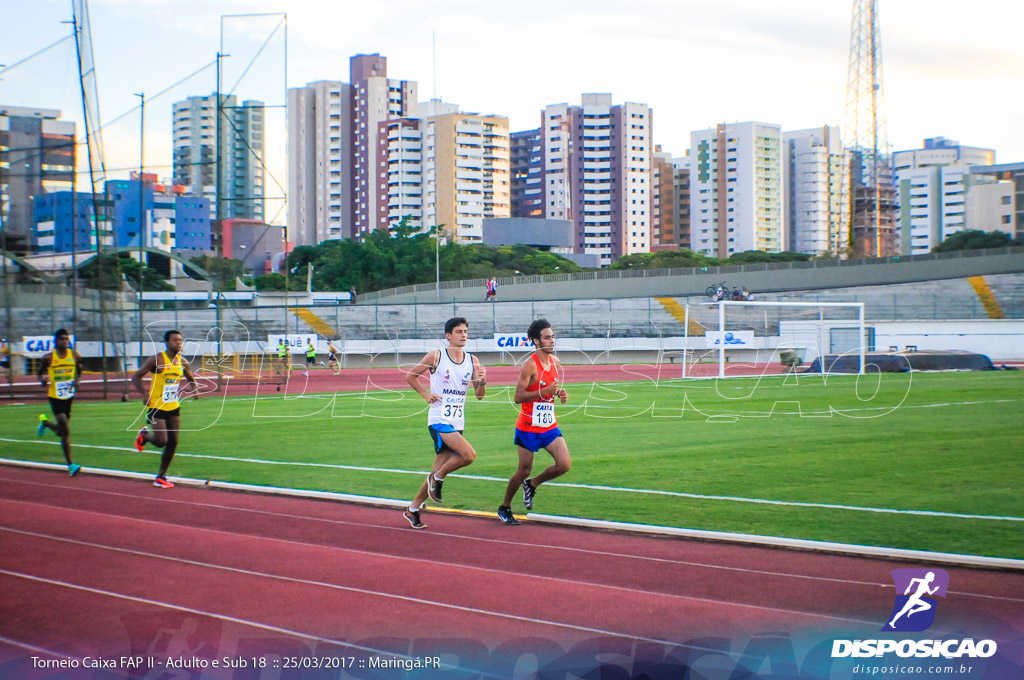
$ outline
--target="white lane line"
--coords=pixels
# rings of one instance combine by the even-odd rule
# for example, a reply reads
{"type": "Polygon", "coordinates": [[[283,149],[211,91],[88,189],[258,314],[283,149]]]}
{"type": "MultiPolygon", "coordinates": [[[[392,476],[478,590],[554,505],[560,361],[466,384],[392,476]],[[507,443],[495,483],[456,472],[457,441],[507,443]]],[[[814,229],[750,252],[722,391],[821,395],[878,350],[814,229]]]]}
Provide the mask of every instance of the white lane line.
{"type": "MultiPolygon", "coordinates": [[[[682,645],[668,640],[628,634],[592,627],[578,625],[446,603],[366,589],[263,573],[249,570],[169,557],[117,548],[113,549],[107,549],[244,575],[324,588],[446,609],[466,613],[577,631],[587,633],[661,644],[682,645]]],[[[0,574],[61,586],[112,597],[125,599],[151,605],[168,607],[246,625],[251,625],[268,630],[333,644],[343,644],[326,638],[210,612],[162,602],[16,572],[0,568],[0,574]]],[[[365,647],[363,651],[379,652],[365,647]]]]}
{"type": "MultiPolygon", "coordinates": [[[[998,521],[1024,522],[1024,517],[991,515],[980,515],[939,511],[897,509],[811,502],[789,501],[719,495],[699,494],[674,491],[562,482],[547,482],[551,486],[607,492],[662,496],[693,499],[769,505],[890,514],[998,521]]],[[[260,465],[271,465],[295,467],[307,467],[424,476],[428,471],[321,463],[310,463],[185,453],[178,452],[175,456],[182,457],[246,463],[260,465]]],[[[507,478],[459,473],[452,473],[455,478],[497,482],[507,485],[507,478]]],[[[58,446],[60,442],[0,438],[0,441],[58,446]]],[[[136,452],[129,448],[79,444],[75,443],[76,448],[90,448],[136,452]]]]}
{"type": "MultiPolygon", "coordinates": [[[[568,546],[468,536],[431,530],[430,535],[467,541],[503,545],[520,549],[527,547],[597,556],[757,575],[869,587],[893,588],[893,584],[757,569],[608,551],[604,551],[568,546]]],[[[338,525],[407,532],[406,528],[363,522],[356,522],[211,503],[200,503],[160,497],[146,500],[195,507],[219,509],[286,519],[294,519],[338,525]]],[[[280,538],[260,537],[288,545],[333,549],[374,556],[388,557],[432,564],[445,564],[466,569],[475,569],[510,575],[544,579],[553,578],[451,563],[401,556],[280,538]]],[[[1010,602],[1024,602],[1024,598],[1016,598],[960,591],[949,591],[958,595],[1010,602]]],[[[138,500],[138,496],[116,492],[81,489],[80,493],[107,495],[138,500]]],[[[114,515],[123,520],[164,526],[181,527],[179,524],[114,515]]],[[[3,502],[49,508],[54,506],[42,502],[7,499],[0,499],[3,502]]],[[[195,527],[195,529],[231,536],[249,537],[252,535],[215,529],[195,527]]],[[[91,514],[110,518],[111,514],[87,510],[76,510],[79,513],[91,514]]],[[[25,482],[37,486],[66,489],[55,485],[25,482]]],[[[656,592],[625,589],[646,594],[664,595],[656,592]]],[[[593,586],[600,585],[587,582],[571,581],[593,586]]],[[[619,588],[615,586],[600,586],[610,588],[619,588]]]]}
{"type": "MultiPolygon", "coordinates": [[[[474,566],[377,553],[367,551],[241,534],[219,530],[206,529],[202,530],[235,538],[240,537],[335,551],[349,552],[384,559],[392,559],[450,567],[531,580],[535,579],[570,585],[614,591],[637,595],[683,600],[707,604],[746,608],[774,613],[787,614],[877,626],[884,622],[871,621],[782,608],[772,607],[686,595],[658,592],[589,582],[563,578],[525,574],[474,566]]],[[[162,559],[200,566],[231,570],[235,568],[154,553],[83,541],[0,526],[0,530],[38,538],[131,554],[162,559]]],[[[300,583],[346,589],[350,587],[245,570],[241,573],[294,580],[300,583]]],[[[140,520],[144,522],[167,526],[163,523],[140,520]]],[[[483,612],[490,610],[473,610],[483,612]]]]}
{"type": "Polygon", "coordinates": [[[0,635],[0,643],[2,643],[28,651],[55,657],[67,659],[76,659],[81,661],[83,657],[77,657],[39,647],[33,644],[13,639],[0,635]]]}
{"type": "Polygon", "coordinates": [[[374,654],[379,654],[409,659],[414,658],[397,653],[365,646],[322,637],[312,634],[230,616],[147,598],[139,597],[48,578],[23,573],[0,568],[0,574],[16,578],[63,587],[113,598],[180,611],[264,630],[342,647],[356,649],[374,654]]]}

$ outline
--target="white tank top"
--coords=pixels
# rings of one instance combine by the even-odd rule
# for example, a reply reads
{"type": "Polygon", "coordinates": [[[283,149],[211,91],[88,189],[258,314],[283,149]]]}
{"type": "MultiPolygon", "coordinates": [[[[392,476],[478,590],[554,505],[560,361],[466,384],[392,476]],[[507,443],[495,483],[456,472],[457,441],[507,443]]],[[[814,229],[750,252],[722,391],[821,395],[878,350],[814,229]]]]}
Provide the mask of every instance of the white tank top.
{"type": "Polygon", "coordinates": [[[455,363],[449,356],[446,349],[441,351],[437,367],[430,374],[430,392],[442,396],[441,400],[431,404],[428,413],[428,425],[447,424],[460,431],[464,429],[465,418],[464,413],[467,391],[471,382],[473,373],[473,359],[471,353],[465,352],[462,363],[455,363]]]}

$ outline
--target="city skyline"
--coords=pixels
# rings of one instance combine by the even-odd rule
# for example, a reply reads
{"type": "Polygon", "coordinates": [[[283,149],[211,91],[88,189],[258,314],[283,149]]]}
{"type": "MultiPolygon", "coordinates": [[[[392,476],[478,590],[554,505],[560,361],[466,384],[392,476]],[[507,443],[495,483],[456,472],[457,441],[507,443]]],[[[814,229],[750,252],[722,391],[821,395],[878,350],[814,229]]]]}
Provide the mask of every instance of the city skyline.
{"type": "MultiPolygon", "coordinates": [[[[264,0],[197,2],[93,0],[90,4],[103,121],[114,121],[104,131],[111,177],[123,176],[138,163],[138,91],[153,95],[201,68],[203,72],[147,104],[146,171],[171,176],[171,103],[215,91],[214,70],[209,65],[218,49],[221,14],[288,11],[287,85],[277,62],[283,62],[283,41],[271,42],[236,94],[284,105],[286,89],[318,80],[347,80],[350,55],[377,52],[388,59],[388,77],[418,81],[421,101],[436,97],[458,104],[464,111],[508,116],[512,132],[538,127],[543,107],[555,103],[576,104],[583,93],[611,93],[616,101],[644,103],[654,110],[654,142],[677,157],[687,152],[690,132],[733,121],[761,121],[780,125],[785,130],[844,124],[851,3],[788,0],[764,4],[727,0],[710,7],[696,3],[647,0],[632,4],[628,12],[613,2],[522,3],[513,14],[460,1],[426,6],[400,0],[354,7],[309,1],[299,5],[264,0]],[[272,97],[263,97],[268,83],[274,83],[272,97]],[[436,84],[432,33],[436,32],[436,84]]],[[[1024,139],[1018,122],[1024,119],[1024,49],[1011,35],[1024,12],[985,0],[967,5],[914,1],[881,5],[886,120],[892,151],[917,148],[925,137],[943,136],[970,145],[995,149],[1000,163],[1024,161],[1024,139]],[[951,37],[948,23],[955,15],[957,34],[951,37]]],[[[62,109],[64,119],[81,119],[71,40],[0,76],[0,104],[62,109]]],[[[13,64],[70,33],[68,2],[45,0],[29,4],[0,0],[0,12],[15,19],[0,26],[0,63],[13,64]]],[[[283,109],[268,108],[268,163],[273,176],[285,183],[283,109]],[[281,129],[273,132],[275,114],[281,129]]],[[[248,62],[241,48],[225,62],[227,88],[248,62]]],[[[260,28],[255,18],[244,39],[256,44],[266,38],[274,20],[269,17],[260,28]]],[[[277,210],[269,199],[266,216],[273,219],[277,210]]],[[[276,184],[267,178],[268,200],[276,184]]]]}

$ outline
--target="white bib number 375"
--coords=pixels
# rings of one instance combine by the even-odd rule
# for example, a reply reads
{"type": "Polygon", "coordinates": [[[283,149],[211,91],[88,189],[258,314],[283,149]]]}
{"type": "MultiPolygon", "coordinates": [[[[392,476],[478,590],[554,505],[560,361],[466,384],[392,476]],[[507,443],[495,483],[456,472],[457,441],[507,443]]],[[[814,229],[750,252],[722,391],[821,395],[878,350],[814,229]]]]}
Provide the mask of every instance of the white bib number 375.
{"type": "Polygon", "coordinates": [[[546,402],[534,402],[533,404],[531,424],[535,427],[549,427],[555,424],[554,404],[546,402]]]}
{"type": "Polygon", "coordinates": [[[175,402],[178,400],[179,384],[175,382],[176,383],[168,383],[164,385],[162,397],[162,402],[166,404],[175,402]]]}

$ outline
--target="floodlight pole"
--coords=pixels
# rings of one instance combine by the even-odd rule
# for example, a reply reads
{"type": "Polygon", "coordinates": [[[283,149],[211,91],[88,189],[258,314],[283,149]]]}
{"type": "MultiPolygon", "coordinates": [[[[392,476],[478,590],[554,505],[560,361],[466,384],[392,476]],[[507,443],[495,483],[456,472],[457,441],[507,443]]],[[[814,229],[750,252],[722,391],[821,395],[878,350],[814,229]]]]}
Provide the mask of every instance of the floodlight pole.
{"type": "Polygon", "coordinates": [[[139,353],[138,366],[141,366],[145,355],[144,344],[144,337],[145,333],[143,303],[143,285],[145,264],[144,245],[144,234],[146,230],[146,218],[144,200],[144,183],[143,179],[144,165],[144,138],[145,96],[144,92],[136,95],[140,97],[140,144],[139,183],[140,187],[139,196],[140,201],[139,212],[140,223],[139,232],[139,277],[137,290],[138,300],[139,328],[139,353]]]}
{"type": "Polygon", "coordinates": [[[725,378],[725,344],[724,339],[725,317],[725,301],[720,300],[718,303],[719,321],[719,336],[717,339],[719,346],[719,378],[725,378]]]}

